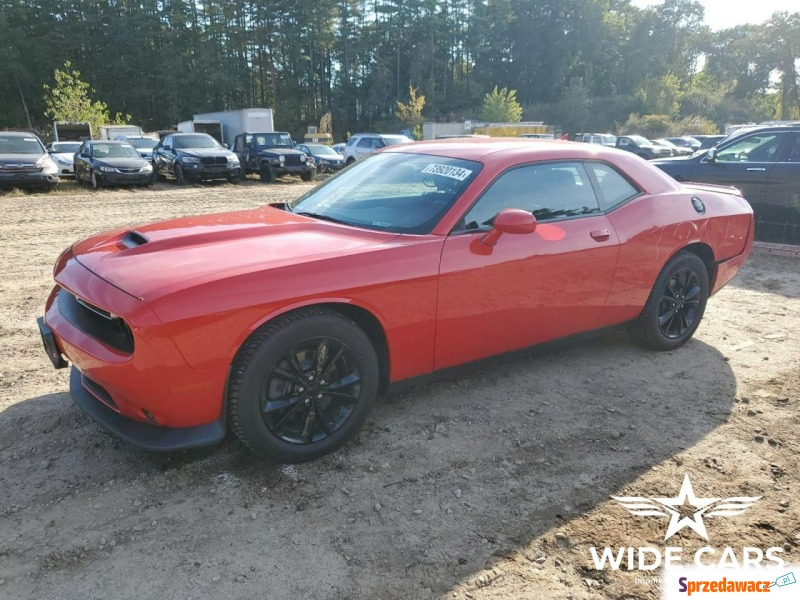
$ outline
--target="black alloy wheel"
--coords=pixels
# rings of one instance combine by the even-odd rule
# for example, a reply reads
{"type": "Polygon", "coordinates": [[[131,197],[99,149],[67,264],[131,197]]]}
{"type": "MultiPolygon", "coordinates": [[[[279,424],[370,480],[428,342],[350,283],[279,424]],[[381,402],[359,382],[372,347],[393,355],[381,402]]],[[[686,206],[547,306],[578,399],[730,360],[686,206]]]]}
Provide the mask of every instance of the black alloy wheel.
{"type": "Polygon", "coordinates": [[[309,308],[296,311],[269,322],[256,331],[241,348],[232,366],[228,387],[228,413],[232,430],[246,446],[260,456],[280,462],[294,463],[308,461],[336,450],[356,434],[366,418],[377,395],[379,375],[377,355],[369,337],[351,320],[339,313],[321,308],[309,308]]]}
{"type": "Polygon", "coordinates": [[[307,339],[289,348],[273,365],[264,378],[261,388],[260,401],[263,420],[269,431],[278,438],[284,441],[297,444],[308,444],[320,441],[336,432],[351,415],[359,397],[361,385],[361,376],[358,363],[349,347],[340,340],[328,337],[307,339]]]}
{"type": "Polygon", "coordinates": [[[669,339],[679,339],[694,325],[699,313],[701,287],[699,278],[696,272],[690,268],[683,268],[676,272],[669,280],[663,290],[658,312],[658,322],[662,334],[669,339]]]}
{"type": "Polygon", "coordinates": [[[686,343],[693,335],[702,319],[709,295],[709,271],[704,262],[694,253],[687,251],[681,251],[668,261],[657,278],[641,314],[629,327],[629,333],[633,339],[650,348],[658,350],[672,350],[686,343]]]}
{"type": "Polygon", "coordinates": [[[174,172],[177,185],[186,185],[186,178],[182,167],[177,161],[174,165],[174,172]]]}

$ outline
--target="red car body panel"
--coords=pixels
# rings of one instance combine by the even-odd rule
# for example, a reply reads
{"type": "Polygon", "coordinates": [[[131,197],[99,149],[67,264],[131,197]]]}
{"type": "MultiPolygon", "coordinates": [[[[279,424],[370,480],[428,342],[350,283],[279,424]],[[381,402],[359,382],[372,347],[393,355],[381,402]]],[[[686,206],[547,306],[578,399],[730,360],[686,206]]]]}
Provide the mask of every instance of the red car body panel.
{"type": "Polygon", "coordinates": [[[48,300],[45,322],[52,331],[59,350],[114,399],[114,410],[136,421],[156,420],[159,426],[177,428],[198,426],[223,417],[227,372],[244,340],[263,324],[288,311],[315,304],[345,305],[372,316],[386,339],[390,383],[497,354],[630,320],[638,316],[663,265],[680,250],[692,246],[712,257],[712,291],[728,282],[747,257],[753,238],[752,210],[734,189],[711,186],[684,186],[633,154],[588,144],[509,140],[453,140],[391,147],[388,152],[428,154],[479,161],[483,169],[429,235],[401,235],[334,224],[271,208],[186,218],[98,235],[79,242],[59,259],[55,271],[56,287],[48,300]],[[450,233],[494,178],[509,168],[538,161],[604,161],[625,173],[643,192],[607,213],[543,223],[531,234],[502,236],[493,247],[480,242],[485,232],[450,233]],[[62,316],[57,298],[62,289],[123,320],[129,325],[136,346],[131,354],[119,351],[86,334],[62,316]],[[699,214],[691,201],[695,195],[704,202],[704,214],[699,214]]]}

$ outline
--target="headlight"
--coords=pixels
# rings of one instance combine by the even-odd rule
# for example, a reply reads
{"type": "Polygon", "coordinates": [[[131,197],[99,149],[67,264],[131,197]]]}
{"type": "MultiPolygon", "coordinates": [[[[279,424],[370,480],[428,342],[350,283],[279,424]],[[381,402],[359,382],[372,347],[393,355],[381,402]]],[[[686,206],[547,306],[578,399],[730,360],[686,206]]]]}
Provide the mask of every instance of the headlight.
{"type": "Polygon", "coordinates": [[[232,166],[239,166],[240,162],[237,156],[233,155],[228,157],[228,164],[232,166]]]}
{"type": "Polygon", "coordinates": [[[279,157],[279,161],[282,163],[285,162],[286,157],[284,155],[280,155],[279,157]]]}
{"type": "Polygon", "coordinates": [[[140,170],[142,172],[150,172],[154,169],[152,169],[152,165],[150,163],[146,163],[140,170]]]}
{"type": "Polygon", "coordinates": [[[199,163],[200,159],[195,157],[185,156],[184,156],[180,158],[180,161],[184,163],[199,163]]]}
{"type": "Polygon", "coordinates": [[[300,161],[301,163],[306,162],[307,158],[307,156],[303,153],[301,153],[300,156],[300,161]]]}
{"type": "Polygon", "coordinates": [[[47,155],[38,160],[35,166],[41,169],[44,174],[53,175],[58,173],[58,167],[49,155],[47,155]]]}
{"type": "Polygon", "coordinates": [[[63,157],[57,156],[57,154],[54,158],[57,163],[62,165],[66,165],[68,166],[72,162],[63,157]]]}
{"type": "Polygon", "coordinates": [[[107,166],[100,166],[99,169],[102,172],[115,172],[116,170],[115,168],[107,166]]]}

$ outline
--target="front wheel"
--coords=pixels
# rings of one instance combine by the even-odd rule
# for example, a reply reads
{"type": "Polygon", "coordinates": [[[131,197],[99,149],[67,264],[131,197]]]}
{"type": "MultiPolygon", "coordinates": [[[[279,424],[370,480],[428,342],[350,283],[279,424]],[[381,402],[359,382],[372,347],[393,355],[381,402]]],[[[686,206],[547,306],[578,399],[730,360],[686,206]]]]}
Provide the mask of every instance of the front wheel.
{"type": "Polygon", "coordinates": [[[629,329],[632,338],[650,348],[657,350],[672,350],[681,346],[691,338],[701,321],[709,295],[709,276],[706,266],[698,256],[683,250],[670,260],[665,266],[656,281],[642,313],[632,324],[629,329]]]}
{"type": "Polygon", "coordinates": [[[316,178],[317,171],[315,170],[312,170],[308,171],[303,171],[301,174],[301,180],[305,182],[310,182],[315,180],[316,178]]]}
{"type": "Polygon", "coordinates": [[[96,191],[100,188],[100,182],[94,170],[90,170],[90,184],[92,189],[96,191]]]}
{"type": "Polygon", "coordinates": [[[261,182],[266,183],[273,183],[276,179],[276,174],[274,169],[269,165],[265,163],[262,163],[259,170],[260,178],[261,182]]]}
{"type": "Polygon", "coordinates": [[[186,178],[182,166],[179,164],[174,164],[174,172],[177,185],[186,185],[186,178]]]}
{"type": "Polygon", "coordinates": [[[351,320],[338,313],[323,309],[311,308],[297,311],[268,323],[250,337],[240,350],[232,366],[227,395],[231,428],[240,440],[258,455],[278,462],[297,463],[314,459],[338,449],[356,434],[366,418],[377,395],[379,376],[378,360],[373,346],[366,334],[351,320]]]}

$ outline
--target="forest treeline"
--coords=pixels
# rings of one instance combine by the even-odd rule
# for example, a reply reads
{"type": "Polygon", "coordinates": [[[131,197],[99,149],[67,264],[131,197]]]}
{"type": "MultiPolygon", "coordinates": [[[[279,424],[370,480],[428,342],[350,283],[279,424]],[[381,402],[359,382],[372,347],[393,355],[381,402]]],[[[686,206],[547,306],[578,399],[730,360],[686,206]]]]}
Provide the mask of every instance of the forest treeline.
{"type": "Polygon", "coordinates": [[[627,0],[64,0],[1,0],[0,5],[0,127],[47,127],[43,86],[53,82],[53,72],[69,60],[113,113],[131,114],[131,121],[151,130],[168,128],[196,113],[261,105],[275,109],[276,127],[301,134],[330,110],[337,141],[358,130],[398,130],[397,101],[407,101],[410,85],[426,97],[425,120],[459,120],[478,117],[483,96],[496,86],[514,89],[523,108],[523,120],[543,120],[571,131],[617,129],[632,115],[666,115],[673,120],[704,118],[720,127],[725,123],[800,118],[797,65],[800,58],[800,14],[777,13],[765,23],[712,32],[705,23],[703,5],[693,0],[670,0],[642,10],[627,0]]]}

